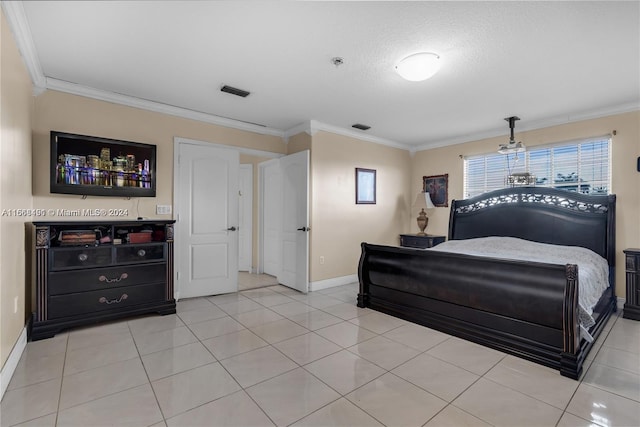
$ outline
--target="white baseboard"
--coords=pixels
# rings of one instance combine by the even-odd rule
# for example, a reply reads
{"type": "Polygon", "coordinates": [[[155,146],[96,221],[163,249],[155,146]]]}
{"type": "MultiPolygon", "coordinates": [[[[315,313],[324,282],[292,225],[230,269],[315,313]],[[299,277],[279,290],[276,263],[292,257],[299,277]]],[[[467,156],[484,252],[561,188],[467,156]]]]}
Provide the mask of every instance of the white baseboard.
{"type": "Polygon", "coordinates": [[[617,306],[618,310],[622,310],[626,301],[626,299],[621,297],[617,297],[617,306]]]}
{"type": "Polygon", "coordinates": [[[4,366],[0,372],[0,400],[2,399],[22,355],[26,347],[27,341],[27,327],[25,326],[10,354],[4,366]]]}
{"type": "Polygon", "coordinates": [[[312,282],[311,281],[309,288],[310,291],[316,291],[344,285],[356,282],[358,282],[358,277],[356,273],[352,275],[344,276],[312,282]]]}

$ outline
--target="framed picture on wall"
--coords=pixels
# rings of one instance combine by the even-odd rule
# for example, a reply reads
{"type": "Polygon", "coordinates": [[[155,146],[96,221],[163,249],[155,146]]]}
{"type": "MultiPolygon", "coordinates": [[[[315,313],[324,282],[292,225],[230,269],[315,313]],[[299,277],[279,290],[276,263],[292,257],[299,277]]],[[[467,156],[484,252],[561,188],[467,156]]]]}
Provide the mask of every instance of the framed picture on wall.
{"type": "Polygon", "coordinates": [[[356,168],[355,171],[356,195],[356,204],[376,204],[376,170],[360,168],[356,168]]]}
{"type": "Polygon", "coordinates": [[[442,174],[444,175],[426,176],[423,177],[423,190],[429,194],[433,203],[436,207],[448,207],[448,174],[442,174]]]}

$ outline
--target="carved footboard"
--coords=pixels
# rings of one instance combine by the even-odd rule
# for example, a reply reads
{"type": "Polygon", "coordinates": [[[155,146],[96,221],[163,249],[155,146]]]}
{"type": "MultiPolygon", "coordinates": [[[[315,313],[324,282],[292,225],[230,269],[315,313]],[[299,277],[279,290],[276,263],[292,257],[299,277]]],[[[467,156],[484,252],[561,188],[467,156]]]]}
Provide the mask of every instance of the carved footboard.
{"type": "Polygon", "coordinates": [[[374,245],[363,243],[359,269],[360,291],[358,297],[358,306],[371,308],[558,369],[566,376],[577,378],[580,374],[584,357],[581,353],[578,317],[578,274],[576,265],[558,265],[534,262],[506,260],[442,252],[374,245]]]}

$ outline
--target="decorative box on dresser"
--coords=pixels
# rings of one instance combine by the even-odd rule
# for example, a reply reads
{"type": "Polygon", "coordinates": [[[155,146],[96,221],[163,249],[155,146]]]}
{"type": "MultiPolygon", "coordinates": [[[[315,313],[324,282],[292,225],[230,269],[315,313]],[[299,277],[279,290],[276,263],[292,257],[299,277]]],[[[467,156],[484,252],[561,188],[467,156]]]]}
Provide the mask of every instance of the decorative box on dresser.
{"type": "Polygon", "coordinates": [[[32,340],[48,338],[65,329],[130,316],[148,313],[170,314],[176,312],[173,285],[173,220],[134,220],[128,221],[37,222],[30,223],[33,244],[31,297],[32,303],[32,313],[30,336],[32,340]]]}
{"type": "Polygon", "coordinates": [[[444,242],[446,238],[444,236],[427,234],[423,235],[411,234],[400,234],[400,246],[406,247],[419,248],[425,249],[426,248],[430,248],[444,242]]]}
{"type": "Polygon", "coordinates": [[[626,318],[636,320],[640,320],[640,249],[632,248],[623,251],[625,254],[626,278],[626,299],[623,310],[623,317],[626,318]]]}

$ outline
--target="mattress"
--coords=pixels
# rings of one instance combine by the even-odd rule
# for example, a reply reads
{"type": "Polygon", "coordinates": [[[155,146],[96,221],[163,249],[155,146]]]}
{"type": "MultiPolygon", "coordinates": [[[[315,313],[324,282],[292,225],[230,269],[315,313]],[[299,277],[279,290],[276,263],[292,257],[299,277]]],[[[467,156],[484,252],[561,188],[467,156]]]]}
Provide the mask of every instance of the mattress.
{"type": "Polygon", "coordinates": [[[458,240],[450,240],[427,250],[490,257],[502,259],[540,262],[552,264],[576,264],[578,268],[578,290],[579,320],[582,328],[588,328],[594,324],[593,309],[608,286],[609,270],[607,260],[590,250],[582,247],[546,244],[510,237],[485,237],[481,238],[458,240]]]}

